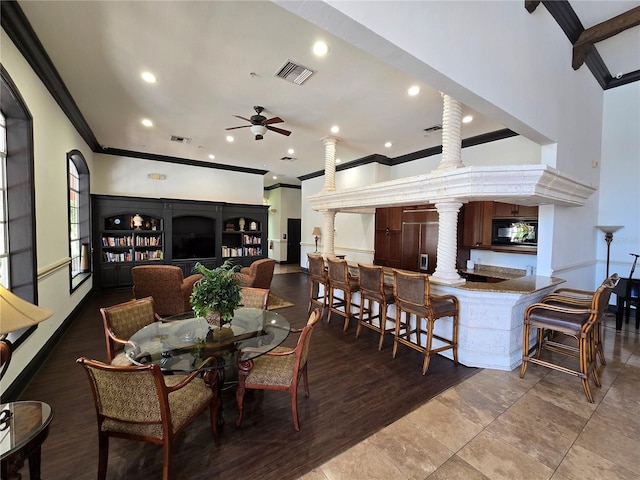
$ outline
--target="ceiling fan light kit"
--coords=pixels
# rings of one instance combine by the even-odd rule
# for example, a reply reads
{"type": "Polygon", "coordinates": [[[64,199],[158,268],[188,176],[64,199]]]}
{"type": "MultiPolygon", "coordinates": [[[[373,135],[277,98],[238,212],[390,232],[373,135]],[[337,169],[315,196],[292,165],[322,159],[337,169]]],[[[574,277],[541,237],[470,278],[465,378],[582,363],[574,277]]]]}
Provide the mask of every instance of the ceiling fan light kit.
{"type": "Polygon", "coordinates": [[[252,115],[250,119],[237,115],[233,115],[237,118],[250,122],[250,125],[246,125],[226,128],[226,130],[230,130],[249,127],[251,131],[254,135],[256,140],[262,140],[267,130],[270,130],[288,137],[292,132],[270,125],[274,123],[282,123],[285,121],[279,117],[275,117],[268,119],[260,113],[265,109],[261,106],[254,106],[254,110],[256,111],[256,115],[252,115]]]}

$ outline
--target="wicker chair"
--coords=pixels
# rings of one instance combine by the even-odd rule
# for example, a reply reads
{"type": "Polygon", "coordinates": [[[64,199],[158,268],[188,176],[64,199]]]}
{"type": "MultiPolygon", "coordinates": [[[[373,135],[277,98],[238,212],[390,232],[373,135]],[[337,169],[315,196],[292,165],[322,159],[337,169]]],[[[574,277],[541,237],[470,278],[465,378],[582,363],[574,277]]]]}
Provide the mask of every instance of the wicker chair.
{"type": "Polygon", "coordinates": [[[307,369],[310,339],[314,327],[320,317],[319,309],[315,309],[311,314],[306,325],[303,329],[291,329],[292,332],[301,333],[295,348],[277,347],[273,350],[257,358],[252,362],[242,362],[239,366],[239,379],[236,397],[238,405],[239,413],[236,425],[240,427],[243,417],[243,402],[245,389],[271,390],[290,391],[294,427],[296,431],[300,431],[297,404],[297,393],[300,377],[303,377],[305,396],[309,396],[307,369]]]}
{"type": "Polygon", "coordinates": [[[379,335],[378,350],[382,349],[385,333],[395,332],[395,319],[387,316],[388,306],[395,302],[393,291],[393,284],[384,284],[384,272],[382,267],[358,264],[359,270],[359,283],[361,296],[360,305],[359,321],[356,333],[356,339],[360,334],[362,325],[380,334],[379,335]],[[378,314],[374,316],[372,303],[378,303],[378,314]],[[367,302],[367,308],[365,308],[365,302],[367,302]],[[377,324],[373,321],[377,319],[377,324]]]}
{"type": "Polygon", "coordinates": [[[107,362],[112,365],[127,366],[132,364],[128,358],[124,355],[124,347],[130,337],[143,327],[161,319],[155,314],[154,305],[154,299],[151,297],[147,297],[99,309],[102,317],[106,343],[107,357],[107,362]]]}
{"type": "Polygon", "coordinates": [[[196,371],[187,376],[164,376],[159,365],[118,367],[106,365],[96,361],[80,357],[77,362],[83,366],[87,373],[93,394],[98,423],[99,455],[98,480],[105,480],[107,471],[109,439],[115,437],[149,442],[163,446],[163,480],[171,479],[173,447],[178,437],[199,414],[208,408],[210,412],[211,429],[217,439],[217,422],[218,402],[217,397],[212,390],[198,375],[196,371]]]}
{"type": "Polygon", "coordinates": [[[531,305],[525,310],[523,338],[523,356],[520,376],[524,377],[529,363],[537,364],[581,378],[584,392],[589,402],[594,402],[588,379],[592,376],[595,386],[601,386],[596,366],[596,333],[599,328],[599,323],[608,304],[610,295],[618,280],[618,276],[614,274],[605,281],[594,293],[588,305],[580,304],[569,304],[565,302],[552,302],[548,297],[546,303],[536,303],[531,305]],[[545,359],[541,358],[543,350],[578,358],[578,368],[574,369],[559,363],[554,363],[555,358],[545,359]],[[529,342],[532,328],[537,328],[537,341],[533,352],[529,353],[529,342]],[[554,334],[564,334],[566,338],[573,338],[577,345],[570,345],[558,340],[554,334]]]}
{"type": "Polygon", "coordinates": [[[328,303],[329,309],[327,319],[329,323],[332,313],[336,313],[344,318],[344,325],[343,329],[346,333],[348,329],[350,318],[354,316],[352,311],[352,307],[361,307],[351,301],[354,293],[360,290],[358,277],[350,275],[347,263],[344,259],[331,258],[327,258],[328,268],[329,290],[329,298],[328,303]],[[343,295],[343,299],[335,297],[335,290],[340,290],[343,295]]]}
{"type": "Polygon", "coordinates": [[[399,343],[408,346],[424,354],[422,374],[426,374],[430,361],[431,355],[451,349],[453,353],[453,361],[458,364],[458,327],[459,305],[457,298],[453,295],[431,296],[429,279],[426,274],[411,274],[394,270],[394,292],[396,308],[396,326],[394,340],[393,355],[395,359],[399,343]],[[446,317],[452,317],[452,332],[450,340],[434,333],[434,325],[437,320],[446,317]],[[433,349],[433,338],[444,344],[433,349]],[[411,315],[416,316],[415,325],[411,324],[411,315]],[[422,318],[426,323],[426,331],[422,327],[422,318]],[[422,334],[426,335],[424,346],[422,340],[422,334]],[[406,316],[404,323],[402,319],[403,312],[406,316]]]}
{"type": "Polygon", "coordinates": [[[243,267],[238,274],[241,282],[241,286],[266,289],[270,289],[272,279],[275,266],[275,259],[264,258],[253,262],[249,267],[243,267]]]}
{"type": "Polygon", "coordinates": [[[242,306],[248,308],[256,308],[266,310],[267,308],[269,296],[269,289],[264,289],[249,287],[242,287],[241,290],[242,301],[241,302],[242,306]]]}
{"type": "Polygon", "coordinates": [[[320,255],[315,255],[307,254],[308,260],[308,266],[310,286],[308,313],[310,313],[314,304],[322,307],[321,310],[320,318],[323,318],[327,304],[329,284],[328,278],[328,274],[325,268],[325,263],[323,257],[320,255]],[[321,285],[324,293],[320,294],[320,287],[321,285]]]}
{"type": "Polygon", "coordinates": [[[150,296],[154,298],[156,311],[161,317],[180,314],[192,310],[189,300],[194,284],[203,276],[197,273],[184,279],[181,267],[166,265],[141,265],[132,268],[132,273],[134,286],[133,291],[134,298],[142,298],[150,296]]]}

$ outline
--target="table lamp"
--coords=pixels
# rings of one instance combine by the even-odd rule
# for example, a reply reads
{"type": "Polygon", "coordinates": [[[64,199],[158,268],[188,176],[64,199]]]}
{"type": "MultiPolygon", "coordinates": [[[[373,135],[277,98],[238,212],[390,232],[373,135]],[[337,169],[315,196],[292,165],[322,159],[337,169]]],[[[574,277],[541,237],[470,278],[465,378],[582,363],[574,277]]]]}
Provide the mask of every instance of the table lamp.
{"type": "Polygon", "coordinates": [[[11,343],[5,339],[8,333],[35,325],[49,318],[53,315],[52,311],[32,304],[18,297],[5,288],[4,286],[0,285],[0,340],[5,344],[2,348],[2,361],[4,364],[0,376],[1,379],[8,366],[11,356],[11,343]]]}
{"type": "Polygon", "coordinates": [[[319,251],[318,250],[318,240],[321,233],[320,227],[317,227],[317,226],[313,228],[312,234],[315,238],[315,252],[319,251]]]}

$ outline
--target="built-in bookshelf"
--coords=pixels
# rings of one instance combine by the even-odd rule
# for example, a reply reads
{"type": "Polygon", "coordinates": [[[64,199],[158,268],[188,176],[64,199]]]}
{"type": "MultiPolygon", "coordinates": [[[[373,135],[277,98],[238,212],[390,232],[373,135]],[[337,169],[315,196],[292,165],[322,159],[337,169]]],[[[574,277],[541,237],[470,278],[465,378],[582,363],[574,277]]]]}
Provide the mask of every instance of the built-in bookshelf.
{"type": "Polygon", "coordinates": [[[147,216],[135,212],[107,217],[104,220],[104,228],[101,232],[102,252],[101,261],[106,263],[135,262],[143,262],[164,259],[164,247],[162,226],[163,220],[159,218],[147,216]]]}
{"type": "Polygon", "coordinates": [[[222,241],[221,254],[223,258],[263,257],[263,239],[261,227],[261,222],[253,218],[236,217],[225,220],[222,235],[222,241]]]}

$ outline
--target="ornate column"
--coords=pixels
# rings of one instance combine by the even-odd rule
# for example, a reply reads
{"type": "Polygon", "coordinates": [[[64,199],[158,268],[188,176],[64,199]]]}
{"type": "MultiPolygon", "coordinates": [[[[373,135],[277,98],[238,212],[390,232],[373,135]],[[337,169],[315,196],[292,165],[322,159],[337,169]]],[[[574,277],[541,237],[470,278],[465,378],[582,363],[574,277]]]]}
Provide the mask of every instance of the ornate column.
{"type": "Polygon", "coordinates": [[[323,220],[323,230],[324,234],[323,255],[325,258],[329,256],[335,256],[334,245],[335,223],[335,219],[336,211],[332,210],[322,210],[323,220]]]}
{"type": "Polygon", "coordinates": [[[448,170],[463,167],[464,165],[461,160],[461,103],[446,94],[441,93],[443,100],[442,143],[443,151],[442,158],[437,170],[448,170]]]}
{"type": "Polygon", "coordinates": [[[457,251],[457,235],[458,213],[463,204],[459,202],[447,202],[443,203],[436,203],[435,205],[439,215],[439,226],[437,252],[437,263],[433,278],[445,283],[451,284],[456,283],[462,283],[465,281],[459,275],[456,267],[457,251]]]}
{"type": "Polygon", "coordinates": [[[337,137],[329,136],[323,138],[323,142],[325,146],[325,169],[324,173],[325,177],[325,183],[322,191],[326,192],[329,191],[335,191],[335,177],[336,165],[335,161],[336,155],[336,145],[339,140],[337,137]]]}

